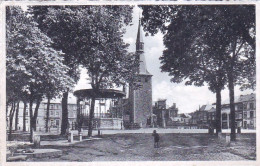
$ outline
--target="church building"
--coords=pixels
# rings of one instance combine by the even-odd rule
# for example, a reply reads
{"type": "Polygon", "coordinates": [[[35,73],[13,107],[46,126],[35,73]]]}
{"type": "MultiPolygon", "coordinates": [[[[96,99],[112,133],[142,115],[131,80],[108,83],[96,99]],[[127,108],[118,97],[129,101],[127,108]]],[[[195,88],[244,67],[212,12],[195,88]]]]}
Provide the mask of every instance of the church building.
{"type": "Polygon", "coordinates": [[[152,114],[152,75],[148,72],[146,64],[145,56],[144,51],[144,45],[141,26],[141,21],[139,18],[139,22],[138,29],[136,43],[136,53],[138,53],[139,57],[139,70],[137,74],[138,82],[139,86],[140,87],[136,88],[130,86],[129,89],[129,102],[130,122],[133,123],[137,124],[141,127],[147,127],[147,123],[149,118],[151,118],[152,114]]]}

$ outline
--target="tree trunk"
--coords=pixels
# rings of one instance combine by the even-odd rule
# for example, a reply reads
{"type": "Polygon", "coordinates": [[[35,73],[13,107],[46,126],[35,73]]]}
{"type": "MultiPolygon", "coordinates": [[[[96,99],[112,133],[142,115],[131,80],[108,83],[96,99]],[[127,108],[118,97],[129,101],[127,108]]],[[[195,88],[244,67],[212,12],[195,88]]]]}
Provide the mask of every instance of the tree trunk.
{"type": "Polygon", "coordinates": [[[35,132],[36,130],[36,125],[38,114],[39,107],[41,102],[41,98],[38,98],[37,100],[35,109],[33,119],[33,123],[32,121],[33,126],[32,126],[35,132]]]}
{"type": "Polygon", "coordinates": [[[88,136],[91,137],[92,135],[93,122],[94,116],[95,101],[95,97],[92,97],[91,100],[91,105],[89,117],[88,132],[88,136]]]}
{"type": "Polygon", "coordinates": [[[9,114],[8,108],[9,102],[6,102],[6,127],[7,129],[9,124],[8,117],[8,112],[9,114]]]}
{"type": "Polygon", "coordinates": [[[229,92],[230,104],[230,108],[231,124],[231,141],[235,141],[236,140],[235,125],[235,111],[234,96],[234,83],[233,74],[234,73],[230,72],[228,74],[228,82],[229,92]]]}
{"type": "Polygon", "coordinates": [[[32,125],[33,122],[33,110],[32,112],[33,108],[32,110],[33,105],[33,101],[34,100],[30,99],[29,104],[29,109],[30,123],[30,142],[33,142],[33,126],[32,128],[33,124],[32,125]]]}
{"type": "Polygon", "coordinates": [[[23,131],[26,131],[26,110],[27,104],[24,100],[23,104],[24,102],[23,116],[23,131]]]}
{"type": "Polygon", "coordinates": [[[15,110],[15,100],[12,104],[12,105],[9,115],[9,131],[8,140],[11,141],[12,139],[12,132],[13,118],[15,110]]]}
{"type": "Polygon", "coordinates": [[[49,124],[49,114],[50,100],[51,99],[48,95],[47,99],[48,97],[47,101],[47,104],[46,117],[45,132],[48,132],[49,124]]]}
{"type": "Polygon", "coordinates": [[[67,91],[63,93],[62,104],[62,115],[61,130],[61,135],[66,135],[66,131],[68,127],[68,107],[67,109],[68,101],[68,91],[67,91]]]}
{"type": "Polygon", "coordinates": [[[79,134],[81,132],[81,128],[80,123],[81,125],[80,118],[80,100],[81,99],[77,98],[77,117],[76,121],[78,132],[79,134]]]}
{"type": "Polygon", "coordinates": [[[19,109],[19,105],[20,101],[18,101],[16,110],[15,123],[15,129],[17,132],[18,128],[18,123],[19,109]]]}
{"type": "Polygon", "coordinates": [[[222,129],[221,124],[221,88],[217,88],[216,91],[216,133],[218,136],[218,133],[221,133],[221,127],[222,129]]]}

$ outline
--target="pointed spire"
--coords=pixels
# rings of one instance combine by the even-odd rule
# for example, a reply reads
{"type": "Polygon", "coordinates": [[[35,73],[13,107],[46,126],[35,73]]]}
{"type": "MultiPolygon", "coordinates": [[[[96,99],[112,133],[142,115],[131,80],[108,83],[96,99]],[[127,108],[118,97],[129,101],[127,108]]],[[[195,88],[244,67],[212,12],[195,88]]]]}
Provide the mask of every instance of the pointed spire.
{"type": "Polygon", "coordinates": [[[139,22],[137,35],[136,44],[136,52],[139,53],[139,74],[146,75],[151,75],[147,70],[145,57],[144,52],[144,45],[142,33],[141,24],[141,20],[139,17],[139,22]]]}
{"type": "Polygon", "coordinates": [[[136,44],[143,43],[143,40],[141,26],[141,19],[139,15],[139,20],[138,31],[137,35],[136,44]]]}

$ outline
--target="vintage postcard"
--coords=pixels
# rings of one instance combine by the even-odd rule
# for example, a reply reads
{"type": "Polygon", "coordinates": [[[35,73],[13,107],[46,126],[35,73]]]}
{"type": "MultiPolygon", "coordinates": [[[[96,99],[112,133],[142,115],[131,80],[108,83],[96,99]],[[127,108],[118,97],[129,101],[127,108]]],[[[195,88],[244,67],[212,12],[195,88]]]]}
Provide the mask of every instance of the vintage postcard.
{"type": "Polygon", "coordinates": [[[259,164],[257,137],[259,129],[259,61],[259,15],[260,3],[255,1],[98,1],[2,1],[1,6],[1,94],[0,98],[1,120],[1,165],[63,165],[82,165],[89,164],[100,165],[138,164],[153,165],[255,165],[259,164]]]}

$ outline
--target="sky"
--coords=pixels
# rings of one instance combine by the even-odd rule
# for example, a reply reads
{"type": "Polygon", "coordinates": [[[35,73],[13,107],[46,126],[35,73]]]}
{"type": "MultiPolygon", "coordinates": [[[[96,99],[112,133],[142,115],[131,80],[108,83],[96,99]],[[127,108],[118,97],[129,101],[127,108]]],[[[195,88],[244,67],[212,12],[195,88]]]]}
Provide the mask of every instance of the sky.
{"type": "MultiPolygon", "coordinates": [[[[184,82],[179,84],[170,82],[170,78],[167,73],[162,73],[160,69],[160,62],[159,57],[161,56],[164,49],[163,38],[163,34],[159,33],[153,36],[145,36],[143,31],[144,49],[146,61],[147,68],[149,72],[153,75],[152,80],[152,94],[153,102],[159,99],[167,99],[167,105],[170,106],[174,103],[176,103],[176,105],[179,109],[179,113],[188,113],[196,111],[202,105],[215,103],[216,95],[210,91],[206,85],[202,87],[190,86],[185,86],[184,82]]],[[[133,11],[133,15],[132,26],[126,27],[126,33],[123,38],[125,42],[130,44],[129,48],[129,52],[135,52],[135,44],[137,33],[139,15],[142,11],[136,6],[133,11]]],[[[82,70],[80,79],[74,90],[89,88],[91,88],[86,79],[87,77],[85,70],[82,70]]],[[[252,93],[253,91],[249,90],[243,91],[239,91],[239,87],[235,87],[235,96],[243,95],[252,93]]],[[[229,92],[226,87],[226,89],[222,91],[222,102],[229,100],[229,92]]]]}

